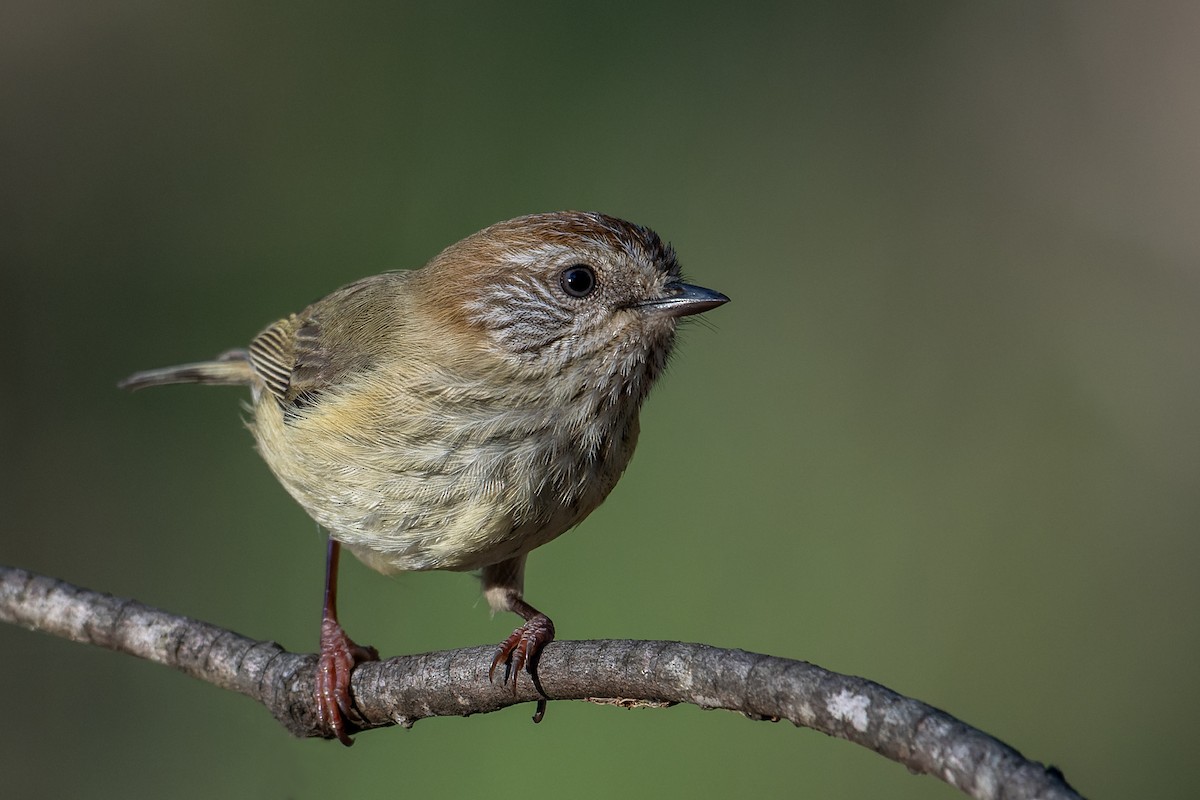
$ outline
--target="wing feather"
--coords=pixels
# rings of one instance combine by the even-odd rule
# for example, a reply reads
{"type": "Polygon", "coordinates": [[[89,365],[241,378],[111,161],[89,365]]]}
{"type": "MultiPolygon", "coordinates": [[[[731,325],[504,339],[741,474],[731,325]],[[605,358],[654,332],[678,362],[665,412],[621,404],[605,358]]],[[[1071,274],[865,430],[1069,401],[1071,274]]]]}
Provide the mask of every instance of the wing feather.
{"type": "Polygon", "coordinates": [[[375,363],[383,330],[388,328],[386,317],[393,309],[396,286],[403,281],[403,273],[387,273],[350,284],[308,307],[302,312],[277,321],[259,334],[249,345],[249,361],[269,391],[285,411],[293,411],[316,402],[321,395],[353,373],[368,369],[375,363]]]}

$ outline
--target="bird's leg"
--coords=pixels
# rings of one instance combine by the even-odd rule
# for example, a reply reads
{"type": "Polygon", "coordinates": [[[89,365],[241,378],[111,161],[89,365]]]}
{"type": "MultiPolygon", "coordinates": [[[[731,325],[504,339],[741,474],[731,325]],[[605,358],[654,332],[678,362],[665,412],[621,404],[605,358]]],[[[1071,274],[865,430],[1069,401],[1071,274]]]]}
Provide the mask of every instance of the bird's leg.
{"type": "Polygon", "coordinates": [[[523,599],[523,578],[525,559],[524,555],[485,568],[483,572],[484,593],[493,611],[511,611],[522,617],[526,622],[516,629],[499,647],[489,670],[489,679],[493,680],[497,669],[504,665],[504,683],[511,679],[515,693],[520,672],[527,668],[534,685],[543,696],[539,703],[533,720],[539,723],[545,713],[546,702],[536,674],[537,661],[542,649],[555,638],[554,622],[523,599]]]}
{"type": "Polygon", "coordinates": [[[350,694],[352,671],[361,662],[379,660],[378,652],[372,647],[360,646],[348,637],[338,621],[336,608],[337,576],[341,545],[331,537],[328,541],[326,565],[325,587],[318,663],[316,677],[316,696],[319,724],[328,738],[336,738],[348,747],[353,744],[347,727],[361,725],[362,719],[354,707],[350,694]]]}
{"type": "Polygon", "coordinates": [[[554,639],[555,632],[553,622],[545,615],[521,599],[516,597],[509,609],[522,617],[526,622],[515,630],[499,647],[489,671],[489,678],[493,680],[495,671],[501,664],[512,669],[505,674],[505,683],[511,675],[515,691],[518,674],[527,666],[530,674],[536,682],[536,662],[542,648],[554,639]]]}

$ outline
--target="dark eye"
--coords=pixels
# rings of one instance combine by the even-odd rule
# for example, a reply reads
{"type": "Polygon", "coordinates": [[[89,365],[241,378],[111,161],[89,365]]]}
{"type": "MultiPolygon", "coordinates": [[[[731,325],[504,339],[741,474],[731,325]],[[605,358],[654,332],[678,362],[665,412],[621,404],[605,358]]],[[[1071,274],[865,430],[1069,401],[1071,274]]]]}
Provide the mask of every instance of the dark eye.
{"type": "Polygon", "coordinates": [[[581,298],[591,294],[596,286],[596,277],[593,269],[589,265],[579,264],[566,268],[561,275],[561,285],[564,291],[572,297],[581,298]]]}

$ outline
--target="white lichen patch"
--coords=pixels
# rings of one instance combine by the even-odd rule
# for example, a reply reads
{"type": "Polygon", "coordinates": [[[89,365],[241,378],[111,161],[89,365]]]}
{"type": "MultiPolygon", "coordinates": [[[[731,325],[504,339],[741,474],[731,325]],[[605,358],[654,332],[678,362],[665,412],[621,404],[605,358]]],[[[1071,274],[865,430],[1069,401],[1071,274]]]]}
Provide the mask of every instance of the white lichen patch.
{"type": "Polygon", "coordinates": [[[991,800],[999,796],[1000,790],[999,782],[996,775],[989,770],[984,769],[977,772],[976,781],[976,796],[987,800],[991,800]]]}
{"type": "Polygon", "coordinates": [[[866,731],[868,726],[868,719],[867,710],[870,705],[870,699],[866,696],[853,693],[847,690],[842,690],[839,694],[829,700],[826,707],[829,714],[837,719],[848,722],[856,730],[860,732],[866,731]]]}

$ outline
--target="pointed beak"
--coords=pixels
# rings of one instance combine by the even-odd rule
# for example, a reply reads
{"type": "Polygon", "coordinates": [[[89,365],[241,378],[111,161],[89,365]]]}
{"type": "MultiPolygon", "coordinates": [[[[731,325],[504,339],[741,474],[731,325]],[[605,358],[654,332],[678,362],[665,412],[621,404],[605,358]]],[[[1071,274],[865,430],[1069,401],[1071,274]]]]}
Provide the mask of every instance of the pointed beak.
{"type": "Polygon", "coordinates": [[[681,283],[667,285],[667,292],[662,298],[641,302],[638,307],[647,311],[673,317],[681,317],[700,313],[717,307],[729,301],[729,298],[721,293],[702,287],[681,283]]]}

